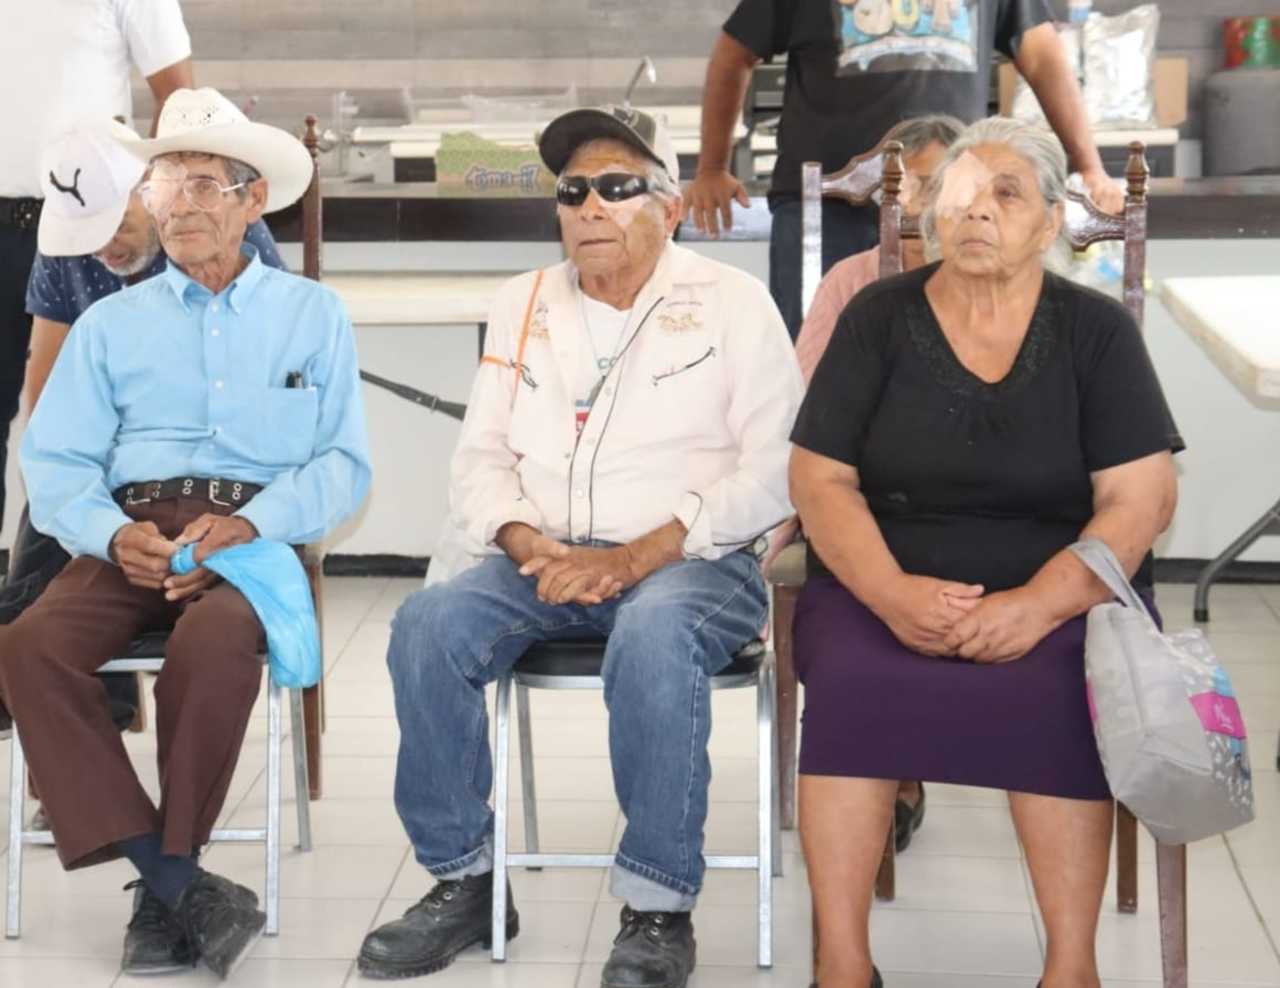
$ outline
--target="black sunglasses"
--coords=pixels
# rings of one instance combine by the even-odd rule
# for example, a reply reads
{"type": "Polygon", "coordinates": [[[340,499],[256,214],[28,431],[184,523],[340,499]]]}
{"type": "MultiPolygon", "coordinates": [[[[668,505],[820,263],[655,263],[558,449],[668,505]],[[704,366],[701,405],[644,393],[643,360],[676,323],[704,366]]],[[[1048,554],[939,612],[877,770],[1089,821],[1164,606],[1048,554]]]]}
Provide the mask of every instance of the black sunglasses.
{"type": "Polygon", "coordinates": [[[621,202],[652,191],[648,178],[627,173],[611,172],[592,177],[580,176],[566,176],[559,179],[556,186],[556,199],[559,204],[574,207],[582,205],[588,197],[590,190],[594,188],[603,200],[612,203],[621,202]]]}

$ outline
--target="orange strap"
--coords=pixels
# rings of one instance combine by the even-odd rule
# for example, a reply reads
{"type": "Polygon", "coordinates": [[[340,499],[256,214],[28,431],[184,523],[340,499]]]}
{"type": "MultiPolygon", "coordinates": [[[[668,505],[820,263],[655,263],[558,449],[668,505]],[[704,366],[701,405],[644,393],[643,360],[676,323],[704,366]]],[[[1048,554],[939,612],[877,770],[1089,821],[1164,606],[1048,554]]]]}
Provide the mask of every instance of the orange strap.
{"type": "Polygon", "coordinates": [[[521,333],[514,362],[510,364],[497,357],[490,355],[486,355],[481,358],[481,363],[490,363],[502,367],[511,367],[514,372],[514,376],[511,406],[513,408],[518,393],[523,365],[523,358],[529,332],[531,317],[540,286],[543,279],[544,272],[539,269],[524,316],[521,333]]]}
{"type": "Polygon", "coordinates": [[[539,270],[526,308],[515,360],[513,388],[511,405],[513,409],[519,386],[521,373],[524,366],[523,359],[529,332],[531,317],[544,274],[544,270],[539,270]]]}

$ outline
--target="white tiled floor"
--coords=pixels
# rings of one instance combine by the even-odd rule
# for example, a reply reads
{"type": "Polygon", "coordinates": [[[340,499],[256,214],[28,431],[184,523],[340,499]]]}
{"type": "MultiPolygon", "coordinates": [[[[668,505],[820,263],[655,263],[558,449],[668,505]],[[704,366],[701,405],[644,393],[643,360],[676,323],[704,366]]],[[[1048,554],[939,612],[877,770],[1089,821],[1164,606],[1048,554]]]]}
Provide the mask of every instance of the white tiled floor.
{"type": "MultiPolygon", "coordinates": [[[[316,846],[311,855],[285,851],[281,935],[261,942],[234,980],[245,986],[336,988],[360,984],[352,962],[364,934],[377,923],[397,915],[425,892],[429,879],[414,861],[391,802],[397,734],[384,658],[394,608],[418,581],[330,579],[326,582],[325,633],[329,718],[325,741],[325,798],[311,807],[316,846]]],[[[1040,970],[1043,938],[1007,810],[1000,793],[931,785],[928,820],[898,867],[898,899],[873,913],[875,953],[890,988],[1032,988],[1040,970]]],[[[1280,776],[1274,764],[1280,715],[1280,588],[1220,587],[1213,590],[1211,636],[1233,675],[1251,733],[1259,820],[1245,829],[1192,847],[1190,857],[1192,988],[1280,985],[1280,776]]],[[[48,849],[30,849],[26,860],[24,930],[21,941],[0,941],[0,988],[101,988],[160,983],[122,978],[117,969],[128,898],[119,888],[132,876],[122,862],[67,876],[48,849]]],[[[618,904],[610,898],[603,872],[565,869],[512,875],[523,926],[505,965],[493,965],[479,949],[466,954],[452,968],[421,983],[444,988],[595,988],[616,927],[618,904]]],[[[612,797],[603,707],[597,694],[534,694],[533,705],[542,843],[549,849],[608,850],[623,824],[612,797]]],[[[809,919],[807,889],[795,834],[784,835],[786,875],[775,887],[775,968],[761,972],[754,967],[754,883],[749,873],[711,872],[695,917],[700,962],[692,988],[802,988],[808,983],[809,919]]],[[[750,852],[754,839],[754,706],[748,691],[716,695],[709,851],[750,852]]],[[[1140,858],[1140,913],[1122,917],[1108,898],[1097,945],[1107,988],[1151,988],[1160,980],[1153,849],[1144,837],[1140,858]]],[[[263,808],[265,721],[258,711],[223,816],[234,822],[254,822],[263,808]]],[[[206,859],[210,868],[260,889],[262,858],[258,847],[213,847],[206,859]]],[[[1171,627],[1190,622],[1191,587],[1162,587],[1158,598],[1171,627]]],[[[154,735],[127,737],[145,778],[154,785],[154,735]]],[[[213,985],[213,976],[198,970],[162,983],[213,985]]],[[[292,790],[286,789],[286,840],[292,840],[292,790]]],[[[8,742],[0,742],[0,767],[8,764],[8,742]]],[[[522,838],[519,814],[513,817],[516,843],[522,838]]]]}

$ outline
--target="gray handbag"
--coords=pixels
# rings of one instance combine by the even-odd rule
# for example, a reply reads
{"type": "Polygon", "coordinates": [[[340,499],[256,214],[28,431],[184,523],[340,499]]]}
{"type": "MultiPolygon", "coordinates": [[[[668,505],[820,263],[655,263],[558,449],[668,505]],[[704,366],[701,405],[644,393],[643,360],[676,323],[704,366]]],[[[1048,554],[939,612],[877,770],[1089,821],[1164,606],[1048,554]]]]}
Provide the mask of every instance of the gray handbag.
{"type": "Polygon", "coordinates": [[[1092,607],[1087,618],[1085,664],[1091,716],[1104,771],[1115,799],[1128,807],[1158,841],[1168,844],[1188,843],[1240,826],[1255,818],[1245,727],[1226,672],[1219,663],[1208,640],[1199,628],[1163,635],[1109,547],[1100,540],[1089,538],[1071,546],[1072,551],[1108,586],[1119,600],[1092,607]]]}

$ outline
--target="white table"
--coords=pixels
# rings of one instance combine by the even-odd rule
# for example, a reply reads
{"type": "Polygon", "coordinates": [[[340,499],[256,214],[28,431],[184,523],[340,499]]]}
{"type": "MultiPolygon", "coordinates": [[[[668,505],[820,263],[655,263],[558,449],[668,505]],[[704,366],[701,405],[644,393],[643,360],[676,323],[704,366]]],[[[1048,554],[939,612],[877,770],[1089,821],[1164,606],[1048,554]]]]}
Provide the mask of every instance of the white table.
{"type": "Polygon", "coordinates": [[[433,273],[412,271],[358,272],[325,274],[324,283],[338,293],[346,306],[353,324],[410,325],[485,324],[496,290],[513,275],[484,272],[433,273]]]}
{"type": "MultiPolygon", "coordinates": [[[[484,341],[490,307],[498,289],[512,275],[483,272],[432,273],[412,271],[335,273],[325,276],[324,283],[341,296],[353,325],[429,326],[473,324],[477,327],[478,345],[477,360],[483,355],[484,341]]],[[[466,406],[362,370],[362,379],[423,407],[461,420],[466,406]]]]}
{"type": "MultiPolygon", "coordinates": [[[[1166,279],[1161,286],[1161,296],[1167,308],[1231,381],[1250,401],[1280,411],[1280,275],[1232,276],[1177,277],[1166,279]]],[[[1278,502],[1202,570],[1195,592],[1194,615],[1196,622],[1209,620],[1208,589],[1220,571],[1263,535],[1280,535],[1280,502],[1278,502]]]]}

